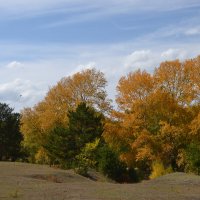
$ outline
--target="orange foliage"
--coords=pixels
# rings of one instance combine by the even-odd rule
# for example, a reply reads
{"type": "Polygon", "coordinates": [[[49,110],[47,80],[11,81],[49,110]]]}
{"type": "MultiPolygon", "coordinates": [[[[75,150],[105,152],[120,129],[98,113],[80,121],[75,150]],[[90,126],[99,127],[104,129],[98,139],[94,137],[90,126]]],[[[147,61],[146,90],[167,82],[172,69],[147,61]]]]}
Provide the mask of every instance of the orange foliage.
{"type": "Polygon", "coordinates": [[[139,70],[122,77],[119,81],[117,88],[118,94],[116,100],[119,110],[115,112],[115,121],[111,121],[106,124],[104,135],[105,140],[115,148],[118,152],[122,152],[120,158],[126,162],[127,164],[145,162],[150,166],[154,160],[161,160],[166,165],[177,163],[177,165],[183,163],[183,149],[194,139],[194,135],[198,136],[198,140],[200,141],[200,113],[199,99],[200,95],[200,55],[199,57],[181,62],[178,60],[172,61],[168,61],[161,63],[160,67],[156,68],[154,74],[151,75],[144,71],[142,72],[139,70]]]}
{"type": "Polygon", "coordinates": [[[151,75],[145,71],[142,71],[142,72],[139,70],[133,73],[130,73],[126,76],[121,78],[119,81],[117,88],[118,94],[116,101],[121,109],[126,110],[131,110],[133,102],[144,99],[152,92],[153,88],[153,80],[151,75]]]}

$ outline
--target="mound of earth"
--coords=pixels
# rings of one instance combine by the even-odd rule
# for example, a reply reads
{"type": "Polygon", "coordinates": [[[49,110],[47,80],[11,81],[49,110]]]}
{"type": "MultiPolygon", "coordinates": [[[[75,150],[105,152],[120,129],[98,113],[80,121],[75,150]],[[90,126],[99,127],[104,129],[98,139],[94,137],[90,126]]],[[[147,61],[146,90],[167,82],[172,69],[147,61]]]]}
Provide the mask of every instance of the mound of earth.
{"type": "Polygon", "coordinates": [[[153,180],[143,182],[136,184],[119,184],[108,182],[106,178],[93,171],[90,172],[93,180],[81,176],[76,174],[71,170],[64,170],[51,168],[47,166],[23,163],[0,162],[0,199],[11,199],[15,198],[25,200],[92,200],[170,200],[200,200],[200,177],[194,175],[182,173],[175,173],[166,175],[153,180]]]}

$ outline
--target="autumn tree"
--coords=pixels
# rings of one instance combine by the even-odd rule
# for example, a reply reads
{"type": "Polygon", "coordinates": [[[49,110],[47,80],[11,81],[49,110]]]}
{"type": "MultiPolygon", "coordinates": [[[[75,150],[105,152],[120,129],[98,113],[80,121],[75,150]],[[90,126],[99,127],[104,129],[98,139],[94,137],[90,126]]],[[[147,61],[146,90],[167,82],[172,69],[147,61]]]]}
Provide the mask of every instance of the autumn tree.
{"type": "Polygon", "coordinates": [[[198,82],[200,69],[199,64],[199,56],[198,58],[188,60],[181,62],[177,60],[173,61],[166,61],[156,68],[154,74],[150,74],[145,71],[140,71],[132,72],[120,79],[117,88],[118,94],[116,100],[119,110],[113,112],[112,119],[105,124],[104,139],[117,151],[120,152],[120,158],[127,163],[128,166],[137,166],[146,170],[151,170],[151,166],[154,161],[162,162],[165,167],[171,165],[175,169],[181,169],[184,162],[184,152],[187,146],[194,138],[192,134],[197,136],[199,132],[198,119],[199,105],[199,89],[198,82]]]}
{"type": "Polygon", "coordinates": [[[121,115],[118,121],[111,122],[106,124],[105,129],[104,136],[107,142],[113,144],[114,148],[118,149],[121,153],[121,159],[125,161],[129,166],[134,165],[140,165],[145,163],[150,167],[151,163],[155,160],[163,160],[165,164],[169,165],[175,162],[177,157],[179,148],[184,144],[182,141],[186,140],[188,131],[188,127],[183,126],[188,118],[188,113],[178,105],[178,104],[168,93],[160,92],[150,94],[144,101],[137,102],[133,105],[132,110],[121,115]]]}
{"type": "Polygon", "coordinates": [[[133,103],[139,100],[144,100],[153,90],[154,85],[152,76],[148,73],[145,71],[137,70],[136,72],[132,72],[130,73],[126,76],[124,76],[120,79],[118,84],[117,87],[118,94],[116,100],[120,109],[125,111],[126,110],[131,110],[132,108],[133,103]]]}
{"type": "Polygon", "coordinates": [[[196,59],[192,59],[181,62],[179,60],[171,61],[167,61],[160,64],[160,67],[155,69],[154,78],[155,76],[156,87],[157,87],[167,92],[175,98],[179,103],[180,104],[184,105],[188,105],[192,103],[197,99],[199,91],[198,85],[199,77],[199,73],[198,58],[196,59]]]}
{"type": "Polygon", "coordinates": [[[34,162],[35,162],[35,156],[38,152],[42,145],[42,141],[44,140],[44,133],[39,120],[39,116],[37,112],[33,109],[29,108],[25,108],[21,113],[21,122],[20,131],[21,131],[23,135],[23,139],[22,144],[23,146],[29,154],[29,161],[34,162]]]}
{"type": "MultiPolygon", "coordinates": [[[[81,102],[85,102],[88,105],[94,108],[103,113],[109,112],[110,106],[110,101],[107,97],[107,94],[105,89],[107,82],[105,78],[103,73],[94,69],[89,69],[79,72],[75,73],[74,75],[62,78],[55,86],[50,89],[45,98],[43,102],[39,106],[42,111],[40,113],[41,118],[41,122],[45,129],[55,125],[53,124],[58,122],[63,124],[67,122],[68,118],[67,114],[68,110],[76,109],[76,108],[81,102]]],[[[38,109],[36,106],[36,110],[38,109]]]]}
{"type": "Polygon", "coordinates": [[[68,111],[75,110],[80,103],[83,102],[89,106],[93,107],[98,111],[106,114],[110,109],[110,101],[107,97],[107,94],[105,89],[107,82],[105,78],[103,73],[94,69],[86,69],[71,76],[65,77],[60,80],[56,85],[51,88],[44,99],[32,108],[26,108],[22,111],[21,126],[21,130],[24,136],[24,146],[29,149],[31,148],[31,151],[33,155],[37,154],[41,147],[41,143],[45,139],[47,134],[56,127],[61,126],[67,128],[69,119],[68,116],[68,111]]]}

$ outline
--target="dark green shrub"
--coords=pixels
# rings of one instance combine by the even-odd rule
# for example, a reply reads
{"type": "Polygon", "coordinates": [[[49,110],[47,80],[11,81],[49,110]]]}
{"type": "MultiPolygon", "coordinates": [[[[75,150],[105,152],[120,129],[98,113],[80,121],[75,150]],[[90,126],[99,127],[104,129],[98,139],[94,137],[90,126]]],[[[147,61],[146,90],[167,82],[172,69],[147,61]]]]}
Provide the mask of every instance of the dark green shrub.
{"type": "Polygon", "coordinates": [[[192,172],[196,174],[200,175],[200,143],[196,142],[194,142],[190,144],[186,150],[186,171],[192,172]]]}
{"type": "Polygon", "coordinates": [[[137,174],[135,170],[132,168],[128,168],[124,163],[120,161],[117,154],[109,147],[105,144],[99,149],[98,154],[98,168],[100,172],[101,172],[109,178],[110,178],[118,182],[137,182],[138,180],[137,174]]]}

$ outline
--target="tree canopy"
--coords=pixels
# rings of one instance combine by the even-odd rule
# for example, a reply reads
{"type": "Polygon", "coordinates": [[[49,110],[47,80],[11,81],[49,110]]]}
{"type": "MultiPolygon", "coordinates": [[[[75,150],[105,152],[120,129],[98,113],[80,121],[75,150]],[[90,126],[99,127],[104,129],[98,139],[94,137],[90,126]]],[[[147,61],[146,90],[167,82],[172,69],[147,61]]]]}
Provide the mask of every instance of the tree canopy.
{"type": "Polygon", "coordinates": [[[52,158],[54,162],[57,161],[61,164],[65,164],[68,166],[72,166],[76,161],[76,156],[80,154],[82,150],[87,144],[95,141],[95,139],[100,139],[103,132],[103,115],[97,112],[92,108],[86,105],[86,103],[80,103],[77,107],[75,111],[69,111],[68,116],[69,120],[67,128],[62,128],[61,126],[57,127],[50,131],[45,142],[43,146],[47,151],[48,155],[52,158]]]}
{"type": "Polygon", "coordinates": [[[117,88],[118,94],[116,100],[119,109],[113,112],[113,120],[108,121],[105,126],[104,137],[107,143],[109,143],[116,151],[120,152],[120,157],[130,166],[146,166],[146,169],[150,169],[155,160],[160,161],[166,166],[171,166],[175,169],[182,169],[185,164],[185,152],[188,144],[195,140],[199,140],[199,105],[199,83],[200,63],[198,58],[180,62],[179,60],[162,62],[152,75],[147,72],[138,70],[122,77],[119,81],[117,88]]]}
{"type": "Polygon", "coordinates": [[[21,131],[24,137],[23,145],[27,148],[34,157],[40,149],[48,133],[58,126],[67,127],[69,122],[69,117],[68,112],[76,109],[78,105],[82,102],[91,107],[93,107],[98,111],[102,113],[107,113],[111,108],[110,104],[110,100],[107,98],[107,94],[105,89],[107,82],[105,78],[103,73],[94,69],[87,69],[70,76],[62,78],[57,84],[57,85],[51,88],[50,89],[43,101],[39,102],[34,108],[26,108],[22,111],[21,124],[21,131]]]}
{"type": "MultiPolygon", "coordinates": [[[[162,62],[151,74],[144,70],[138,70],[121,77],[116,88],[117,90],[116,102],[118,107],[116,110],[112,108],[105,89],[107,83],[102,72],[92,69],[84,70],[71,76],[65,77],[59,81],[56,85],[51,88],[44,99],[32,108],[26,108],[22,111],[21,122],[21,131],[24,137],[23,146],[27,148],[33,161],[45,160],[49,163],[49,159],[59,163],[73,163],[78,160],[81,166],[85,167],[99,164],[99,169],[115,178],[122,172],[127,176],[128,174],[127,168],[132,169],[131,173],[137,168],[147,177],[152,173],[150,177],[154,177],[158,174],[164,174],[169,171],[176,170],[181,171],[189,169],[199,173],[199,159],[198,159],[200,139],[200,55],[196,58],[183,61],[176,60],[162,62]],[[113,171],[106,162],[118,163],[119,170],[113,171]],[[97,157],[93,156],[97,153],[97,157]]],[[[120,180],[124,180],[122,175],[120,180]]]]}

